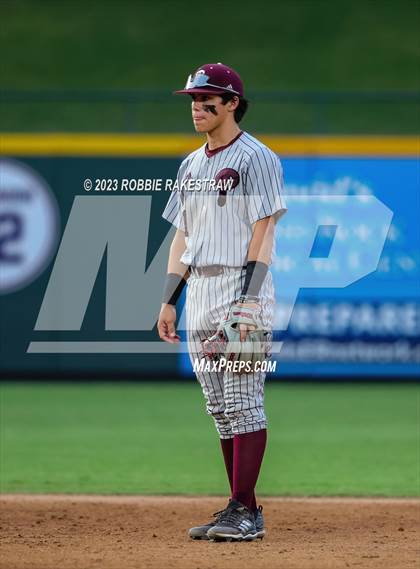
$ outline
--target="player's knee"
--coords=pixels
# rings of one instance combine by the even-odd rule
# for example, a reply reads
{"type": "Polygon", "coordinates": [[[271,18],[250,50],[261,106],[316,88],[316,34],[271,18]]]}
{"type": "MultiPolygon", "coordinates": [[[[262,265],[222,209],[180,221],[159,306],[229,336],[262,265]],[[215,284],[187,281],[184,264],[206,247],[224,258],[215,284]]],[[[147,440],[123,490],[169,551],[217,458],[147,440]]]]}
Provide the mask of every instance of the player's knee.
{"type": "Polygon", "coordinates": [[[239,417],[241,417],[244,413],[243,409],[240,411],[234,408],[230,407],[225,409],[224,414],[225,418],[230,422],[232,422],[237,421],[239,417]]]}
{"type": "Polygon", "coordinates": [[[220,411],[214,412],[216,411],[211,411],[207,410],[208,414],[210,414],[216,422],[224,423],[228,423],[229,421],[224,412],[225,411],[220,411]]]}
{"type": "Polygon", "coordinates": [[[232,436],[232,430],[230,422],[223,412],[222,413],[218,412],[219,413],[212,413],[213,421],[214,419],[215,426],[218,432],[221,437],[232,436]]]}
{"type": "Polygon", "coordinates": [[[244,409],[226,408],[224,415],[228,420],[233,433],[237,433],[258,430],[261,428],[265,428],[266,420],[265,412],[263,407],[256,407],[252,408],[244,409]]]}
{"type": "Polygon", "coordinates": [[[220,404],[221,403],[214,403],[207,401],[206,404],[206,413],[214,417],[220,417],[221,419],[225,416],[224,414],[225,410],[225,406],[220,404]]]}

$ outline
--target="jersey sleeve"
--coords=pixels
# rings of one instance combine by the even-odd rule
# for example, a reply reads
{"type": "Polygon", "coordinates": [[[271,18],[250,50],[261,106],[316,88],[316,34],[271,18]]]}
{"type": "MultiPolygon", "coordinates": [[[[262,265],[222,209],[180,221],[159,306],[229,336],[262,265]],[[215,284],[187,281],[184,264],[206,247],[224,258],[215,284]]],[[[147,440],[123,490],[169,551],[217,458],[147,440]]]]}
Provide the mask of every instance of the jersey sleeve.
{"type": "Polygon", "coordinates": [[[248,165],[245,186],[245,191],[249,221],[252,224],[259,220],[272,215],[276,215],[276,220],[287,211],[286,201],[284,197],[283,188],[284,188],[282,167],[279,158],[269,149],[265,147],[258,149],[250,158],[248,165]]]}
{"type": "Polygon", "coordinates": [[[181,185],[186,169],[186,160],[184,160],[179,168],[177,176],[177,189],[171,190],[169,198],[165,208],[161,216],[178,229],[185,231],[185,227],[183,211],[183,192],[181,185]]]}

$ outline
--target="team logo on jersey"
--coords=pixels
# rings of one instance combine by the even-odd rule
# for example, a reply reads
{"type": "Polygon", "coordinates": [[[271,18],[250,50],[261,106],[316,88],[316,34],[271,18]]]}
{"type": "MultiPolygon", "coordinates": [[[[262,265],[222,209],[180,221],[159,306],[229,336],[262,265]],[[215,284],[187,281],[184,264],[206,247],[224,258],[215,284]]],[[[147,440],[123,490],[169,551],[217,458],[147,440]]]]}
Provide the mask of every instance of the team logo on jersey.
{"type": "MultiPolygon", "coordinates": [[[[229,190],[233,190],[239,184],[240,180],[239,174],[236,170],[229,168],[225,168],[216,174],[215,178],[216,184],[220,181],[224,182],[224,183],[229,190]]],[[[221,189],[219,192],[218,202],[217,202],[220,207],[224,206],[226,202],[227,189],[221,189]]]]}
{"type": "Polygon", "coordinates": [[[44,269],[49,262],[56,249],[59,235],[59,216],[57,203],[55,197],[44,179],[36,172],[24,164],[14,160],[2,159],[0,163],[1,174],[0,183],[0,294],[12,292],[20,289],[32,282],[44,269]]]}

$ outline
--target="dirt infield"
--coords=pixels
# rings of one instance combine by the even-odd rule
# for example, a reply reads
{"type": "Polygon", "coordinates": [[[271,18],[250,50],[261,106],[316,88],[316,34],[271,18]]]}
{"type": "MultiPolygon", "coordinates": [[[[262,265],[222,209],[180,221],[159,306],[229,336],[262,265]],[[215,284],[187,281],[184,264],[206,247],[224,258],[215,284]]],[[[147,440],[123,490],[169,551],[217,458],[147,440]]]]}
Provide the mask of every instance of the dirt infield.
{"type": "Polygon", "coordinates": [[[267,535],[263,541],[235,543],[216,543],[190,540],[185,533],[190,526],[206,521],[211,513],[219,509],[225,501],[216,498],[168,497],[35,496],[2,496],[0,500],[1,569],[224,569],[251,569],[319,569],[362,568],[401,569],[418,567],[420,502],[412,499],[296,499],[271,498],[261,499],[266,517],[267,535]]]}

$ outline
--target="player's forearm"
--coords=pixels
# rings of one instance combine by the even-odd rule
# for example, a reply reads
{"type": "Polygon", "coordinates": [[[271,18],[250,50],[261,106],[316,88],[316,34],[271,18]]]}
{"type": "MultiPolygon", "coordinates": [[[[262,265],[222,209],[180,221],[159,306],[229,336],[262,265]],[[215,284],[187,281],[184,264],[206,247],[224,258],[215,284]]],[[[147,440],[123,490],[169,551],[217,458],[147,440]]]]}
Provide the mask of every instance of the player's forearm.
{"type": "Polygon", "coordinates": [[[170,304],[174,306],[179,298],[185,285],[189,275],[188,270],[188,266],[181,262],[181,258],[186,248],[185,235],[183,231],[177,230],[171,245],[169,253],[167,274],[162,299],[162,304],[170,304]]]}
{"type": "Polygon", "coordinates": [[[187,279],[188,277],[188,266],[181,262],[180,260],[182,256],[186,249],[185,234],[183,231],[178,229],[176,232],[171,245],[169,253],[167,273],[177,274],[187,279]]]}
{"type": "Polygon", "coordinates": [[[259,220],[254,224],[253,233],[248,250],[248,254],[247,261],[258,261],[268,265],[270,264],[273,247],[275,227],[275,222],[273,216],[272,216],[259,220]]]}
{"type": "Polygon", "coordinates": [[[273,247],[275,221],[273,217],[267,217],[256,222],[253,227],[253,233],[248,250],[246,272],[243,286],[241,296],[244,301],[256,301],[260,295],[260,291],[268,271],[268,266],[271,260],[271,256],[273,247]]]}

